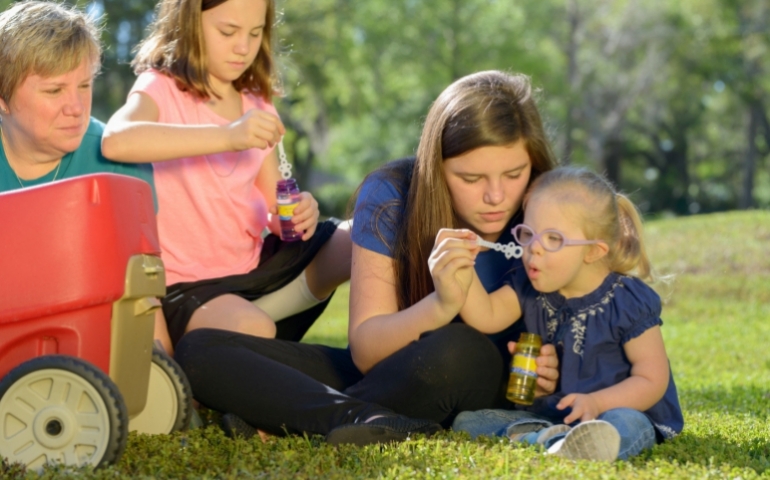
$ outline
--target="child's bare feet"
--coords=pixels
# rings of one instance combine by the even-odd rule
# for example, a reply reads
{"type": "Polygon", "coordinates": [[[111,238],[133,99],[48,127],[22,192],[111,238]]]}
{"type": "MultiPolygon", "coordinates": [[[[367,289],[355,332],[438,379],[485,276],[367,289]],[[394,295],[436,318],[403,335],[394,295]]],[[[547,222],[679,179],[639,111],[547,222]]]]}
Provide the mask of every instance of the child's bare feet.
{"type": "Polygon", "coordinates": [[[257,432],[259,436],[263,443],[266,443],[274,436],[270,434],[261,430],[257,429],[257,432]]]}

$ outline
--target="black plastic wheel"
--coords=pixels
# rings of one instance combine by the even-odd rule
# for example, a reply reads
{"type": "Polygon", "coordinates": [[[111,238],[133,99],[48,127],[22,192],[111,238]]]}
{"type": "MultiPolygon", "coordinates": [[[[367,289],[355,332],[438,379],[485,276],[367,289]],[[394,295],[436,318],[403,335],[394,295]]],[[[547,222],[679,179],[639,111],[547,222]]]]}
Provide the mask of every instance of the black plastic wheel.
{"type": "Polygon", "coordinates": [[[5,457],[11,462],[19,462],[31,469],[40,469],[47,463],[57,462],[78,466],[86,465],[99,466],[118,462],[126,446],[128,427],[128,417],[124,400],[117,387],[107,375],[89,362],[75,357],[60,355],[36,357],[16,367],[0,381],[0,433],[0,456],[5,457]]]}
{"type": "Polygon", "coordinates": [[[150,384],[146,406],[143,411],[129,421],[129,430],[150,434],[166,434],[178,431],[184,430],[188,427],[193,412],[191,387],[181,368],[170,356],[156,347],[153,351],[150,379],[150,384]]]}

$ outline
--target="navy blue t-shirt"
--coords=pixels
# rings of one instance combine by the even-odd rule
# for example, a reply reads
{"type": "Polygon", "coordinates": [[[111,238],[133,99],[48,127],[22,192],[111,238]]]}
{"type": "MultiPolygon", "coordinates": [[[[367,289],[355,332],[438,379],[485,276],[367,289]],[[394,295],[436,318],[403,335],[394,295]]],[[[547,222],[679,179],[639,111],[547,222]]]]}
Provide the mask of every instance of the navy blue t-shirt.
{"type": "MultiPolygon", "coordinates": [[[[582,297],[567,299],[557,292],[541,293],[533,287],[524,270],[520,268],[507,281],[518,295],[527,330],[540,335],[545,343],[555,344],[560,363],[560,383],[554,395],[540,399],[528,410],[549,416],[566,416],[567,412],[555,410],[555,406],[561,398],[571,393],[590,393],[616,385],[630,376],[631,366],[622,346],[655,325],[662,325],[660,298],[654,290],[638,278],[611,273],[596,290],[582,297]]],[[[670,371],[669,382],[663,398],[645,413],[663,438],[671,438],[682,431],[684,422],[673,376],[670,371]]]]}
{"type": "MultiPolygon", "coordinates": [[[[404,212],[414,158],[409,158],[392,162],[369,175],[363,183],[359,193],[354,212],[354,219],[351,234],[352,241],[359,246],[392,258],[392,247],[397,237],[397,231],[404,218],[404,212]]],[[[502,253],[490,250],[479,253],[476,259],[475,270],[484,288],[489,292],[499,289],[515,268],[521,269],[521,259],[506,259],[502,253]]],[[[523,322],[516,322],[504,331],[488,336],[496,345],[505,359],[511,358],[507,348],[507,341],[517,341],[524,329],[523,322]]],[[[510,229],[522,221],[523,216],[520,211],[511,220],[497,241],[505,244],[514,241],[510,229]]],[[[459,316],[453,321],[462,321],[459,316]]]]}

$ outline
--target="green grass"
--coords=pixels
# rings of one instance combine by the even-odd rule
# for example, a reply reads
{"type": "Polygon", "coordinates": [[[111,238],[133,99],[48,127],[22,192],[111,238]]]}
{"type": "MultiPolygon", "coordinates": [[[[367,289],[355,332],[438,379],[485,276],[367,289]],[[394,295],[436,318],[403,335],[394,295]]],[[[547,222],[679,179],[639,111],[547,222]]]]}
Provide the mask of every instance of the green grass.
{"type": "MultiPolygon", "coordinates": [[[[654,285],[665,300],[663,332],[685,415],[686,428],[679,437],[627,462],[608,464],[569,461],[545,456],[538,448],[514,446],[500,439],[469,440],[464,434],[447,432],[429,440],[417,439],[399,445],[331,448],[319,437],[274,438],[267,442],[227,439],[213,423],[217,416],[207,414],[208,427],[169,436],[129,436],[129,445],[119,465],[99,470],[48,468],[42,478],[315,478],[404,478],[629,478],[770,478],[770,353],[767,345],[770,341],[770,211],[707,215],[654,221],[647,228],[648,245],[655,268],[667,279],[654,285]]],[[[347,287],[339,290],[326,313],[308,335],[308,341],[339,345],[346,344],[347,287]]],[[[19,468],[0,471],[2,477],[19,478],[26,476],[19,468]]]]}

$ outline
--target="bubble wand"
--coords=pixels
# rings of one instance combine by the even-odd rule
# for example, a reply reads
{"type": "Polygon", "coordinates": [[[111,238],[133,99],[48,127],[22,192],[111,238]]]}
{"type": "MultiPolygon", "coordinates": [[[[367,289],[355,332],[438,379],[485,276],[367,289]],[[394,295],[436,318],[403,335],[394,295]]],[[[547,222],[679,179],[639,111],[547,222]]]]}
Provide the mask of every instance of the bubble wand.
{"type": "Polygon", "coordinates": [[[300,200],[300,192],[296,180],[291,175],[292,165],[288,162],[281,138],[278,144],[279,160],[278,170],[283,178],[277,182],[276,192],[281,233],[281,239],[284,241],[296,241],[302,239],[302,233],[295,230],[293,222],[291,221],[294,211],[300,200]]]}
{"type": "Polygon", "coordinates": [[[511,242],[505,245],[499,243],[491,242],[485,240],[478,236],[476,240],[477,245],[489,248],[496,251],[501,252],[505,255],[506,259],[517,258],[521,258],[523,254],[523,248],[513,242],[511,242]]]}
{"type": "Polygon", "coordinates": [[[278,169],[283,179],[287,180],[291,178],[292,165],[288,162],[284,147],[281,139],[278,144],[279,160],[279,165],[278,169]]]}

